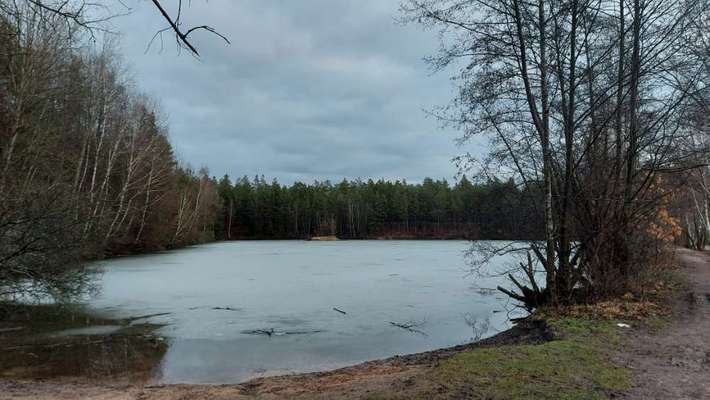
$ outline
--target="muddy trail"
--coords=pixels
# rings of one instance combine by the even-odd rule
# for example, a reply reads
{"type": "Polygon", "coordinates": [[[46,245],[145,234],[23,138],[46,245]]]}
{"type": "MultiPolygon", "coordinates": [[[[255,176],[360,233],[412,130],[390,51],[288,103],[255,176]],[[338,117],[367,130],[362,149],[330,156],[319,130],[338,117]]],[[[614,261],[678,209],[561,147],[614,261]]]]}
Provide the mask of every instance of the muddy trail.
{"type": "Polygon", "coordinates": [[[674,318],[672,322],[658,330],[649,329],[641,330],[635,338],[629,341],[621,357],[622,363],[633,370],[635,378],[635,387],[621,398],[630,400],[669,399],[710,399],[710,253],[679,249],[677,255],[682,267],[681,271],[686,277],[689,286],[681,293],[677,295],[673,302],[674,318]]]}

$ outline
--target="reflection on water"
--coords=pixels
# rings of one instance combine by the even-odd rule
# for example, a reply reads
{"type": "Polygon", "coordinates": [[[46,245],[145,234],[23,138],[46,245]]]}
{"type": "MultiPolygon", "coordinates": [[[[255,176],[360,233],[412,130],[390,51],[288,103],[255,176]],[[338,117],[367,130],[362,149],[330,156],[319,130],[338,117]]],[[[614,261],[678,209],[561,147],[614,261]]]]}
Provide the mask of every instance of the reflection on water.
{"type": "Polygon", "coordinates": [[[77,310],[68,311],[49,306],[16,307],[5,315],[0,322],[0,377],[19,379],[62,379],[74,381],[147,382],[154,378],[159,372],[159,366],[170,345],[165,339],[152,333],[160,326],[145,324],[131,324],[128,320],[114,321],[94,318],[77,310]]]}
{"type": "Polygon", "coordinates": [[[472,334],[471,338],[471,342],[476,342],[488,336],[488,333],[490,329],[490,318],[480,319],[476,319],[475,316],[469,315],[468,314],[464,316],[465,323],[471,328],[472,334]]]}
{"type": "Polygon", "coordinates": [[[221,243],[147,256],[119,258],[102,263],[101,293],[86,303],[90,316],[82,314],[36,327],[41,318],[34,318],[31,324],[0,320],[0,377],[69,378],[73,379],[150,381],[168,383],[236,383],[260,376],[325,370],[389,356],[426,351],[470,342],[493,335],[509,326],[505,303],[492,291],[503,279],[470,277],[462,253],[469,246],[467,242],[418,241],[400,242],[241,242],[221,243]],[[4,334],[1,328],[19,325],[29,330],[4,334]]]}
{"type": "Polygon", "coordinates": [[[167,343],[152,337],[116,335],[88,336],[68,341],[29,344],[5,348],[0,356],[0,364],[2,368],[0,375],[4,378],[24,379],[29,378],[58,378],[89,379],[93,381],[122,380],[133,382],[148,382],[155,374],[158,366],[168,347],[167,343]]]}

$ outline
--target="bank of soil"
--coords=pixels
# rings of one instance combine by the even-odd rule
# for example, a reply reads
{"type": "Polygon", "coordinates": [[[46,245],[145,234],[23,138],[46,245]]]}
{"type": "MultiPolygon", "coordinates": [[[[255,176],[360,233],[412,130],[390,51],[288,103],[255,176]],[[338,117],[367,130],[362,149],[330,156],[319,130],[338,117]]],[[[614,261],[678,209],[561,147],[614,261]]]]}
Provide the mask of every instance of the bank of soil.
{"type": "Polygon", "coordinates": [[[239,385],[164,385],[138,384],[134,381],[84,383],[65,379],[0,379],[0,399],[88,399],[115,400],[240,399],[458,399],[462,398],[511,399],[603,399],[607,398],[642,399],[710,399],[710,254],[679,250],[679,259],[689,285],[672,301],[673,317],[661,325],[631,323],[632,329],[618,327],[618,321],[593,321],[577,318],[562,319],[551,323],[529,322],[475,344],[370,362],[355,366],[327,372],[256,379],[239,385]]]}

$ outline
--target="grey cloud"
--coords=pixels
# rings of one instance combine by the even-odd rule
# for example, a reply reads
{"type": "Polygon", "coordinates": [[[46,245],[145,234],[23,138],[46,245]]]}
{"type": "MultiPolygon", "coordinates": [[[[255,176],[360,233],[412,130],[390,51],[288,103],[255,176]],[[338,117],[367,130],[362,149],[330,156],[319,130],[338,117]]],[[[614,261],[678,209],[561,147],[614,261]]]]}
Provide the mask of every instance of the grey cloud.
{"type": "Polygon", "coordinates": [[[165,50],[160,54],[157,42],[147,54],[145,48],[152,35],[164,25],[149,2],[136,0],[133,15],[114,20],[114,28],[123,33],[121,49],[129,61],[139,87],[158,100],[168,120],[172,139],[178,155],[193,166],[207,165],[213,174],[235,176],[260,174],[286,182],[349,178],[385,178],[418,181],[426,176],[451,178],[457,172],[449,160],[462,150],[453,145],[456,132],[440,130],[436,121],[426,117],[422,110],[446,103],[452,94],[451,84],[446,75],[431,76],[421,58],[437,49],[436,36],[413,26],[402,26],[396,23],[398,0],[307,0],[295,1],[233,0],[192,1],[192,7],[185,12],[186,24],[210,24],[229,37],[234,44],[226,46],[216,37],[203,32],[194,39],[203,57],[198,61],[185,52],[177,56],[172,38],[165,36],[165,50]]]}

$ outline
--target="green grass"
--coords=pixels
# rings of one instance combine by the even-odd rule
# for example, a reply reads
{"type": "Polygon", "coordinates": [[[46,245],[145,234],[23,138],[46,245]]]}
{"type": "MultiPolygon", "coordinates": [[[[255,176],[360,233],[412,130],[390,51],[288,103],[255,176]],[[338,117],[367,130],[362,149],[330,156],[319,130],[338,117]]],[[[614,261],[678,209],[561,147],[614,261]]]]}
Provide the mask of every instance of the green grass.
{"type": "MultiPolygon", "coordinates": [[[[423,399],[454,399],[463,398],[500,400],[515,399],[538,399],[583,400],[608,399],[611,393],[625,391],[631,387],[632,379],[630,370],[614,365],[609,358],[611,353],[619,343],[618,328],[614,322],[565,318],[551,322],[551,326],[559,339],[539,345],[513,345],[475,349],[460,353],[444,361],[425,376],[415,397],[423,399]]],[[[401,398],[398,393],[382,393],[372,398],[401,398]]]]}

